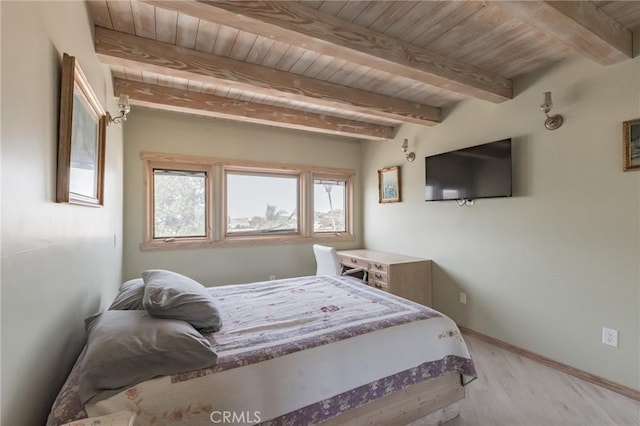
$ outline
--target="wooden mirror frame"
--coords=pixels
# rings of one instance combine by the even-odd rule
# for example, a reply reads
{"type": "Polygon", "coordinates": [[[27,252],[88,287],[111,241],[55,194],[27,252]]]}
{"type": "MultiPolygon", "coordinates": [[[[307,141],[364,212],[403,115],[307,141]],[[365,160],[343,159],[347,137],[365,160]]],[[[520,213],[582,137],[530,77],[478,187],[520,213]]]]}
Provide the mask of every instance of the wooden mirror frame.
{"type": "Polygon", "coordinates": [[[90,86],[75,58],[65,53],[63,57],[61,87],[60,112],[60,121],[58,150],[56,202],[68,203],[99,207],[104,204],[104,165],[107,116],[90,86]],[[88,171],[87,176],[81,176],[83,170],[88,171]]]}

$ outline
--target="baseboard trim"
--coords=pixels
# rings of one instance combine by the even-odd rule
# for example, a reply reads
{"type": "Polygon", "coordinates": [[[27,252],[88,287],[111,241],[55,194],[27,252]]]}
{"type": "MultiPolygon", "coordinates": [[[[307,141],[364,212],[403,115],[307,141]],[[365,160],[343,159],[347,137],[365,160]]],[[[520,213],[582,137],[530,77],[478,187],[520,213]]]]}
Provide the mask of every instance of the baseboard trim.
{"type": "Polygon", "coordinates": [[[459,326],[462,333],[467,334],[494,345],[560,371],[588,382],[602,387],[635,400],[640,401],[640,392],[634,389],[570,366],[535,353],[473,330],[463,326],[459,326]]]}

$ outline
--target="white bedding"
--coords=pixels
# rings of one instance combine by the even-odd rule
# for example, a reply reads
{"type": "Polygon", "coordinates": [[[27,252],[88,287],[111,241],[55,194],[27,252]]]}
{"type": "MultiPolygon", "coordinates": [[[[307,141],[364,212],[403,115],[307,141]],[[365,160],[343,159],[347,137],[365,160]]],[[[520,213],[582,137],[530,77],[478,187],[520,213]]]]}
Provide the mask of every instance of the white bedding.
{"type": "Polygon", "coordinates": [[[360,401],[373,398],[416,381],[454,371],[473,379],[475,372],[467,348],[455,323],[444,315],[417,304],[369,287],[350,278],[313,276],[294,279],[211,288],[223,315],[223,329],[209,336],[219,354],[219,365],[213,369],[156,378],[139,384],[109,398],[84,407],[89,416],[97,416],[124,410],[137,411],[136,425],[209,424],[226,416],[237,424],[251,424],[275,419],[275,424],[286,424],[294,418],[290,413],[299,411],[315,419],[338,414],[360,401]],[[375,389],[385,385],[389,389],[375,389]]]}

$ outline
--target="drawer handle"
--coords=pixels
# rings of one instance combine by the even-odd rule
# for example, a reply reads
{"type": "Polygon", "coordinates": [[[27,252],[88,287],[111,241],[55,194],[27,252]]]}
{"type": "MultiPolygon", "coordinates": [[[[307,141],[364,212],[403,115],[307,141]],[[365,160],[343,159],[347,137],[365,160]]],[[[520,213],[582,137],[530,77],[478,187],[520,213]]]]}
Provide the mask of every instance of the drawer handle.
{"type": "Polygon", "coordinates": [[[376,264],[378,263],[374,264],[375,268],[380,269],[382,269],[382,265],[380,264],[376,264]]]}
{"type": "Polygon", "coordinates": [[[375,287],[379,289],[383,288],[382,287],[382,286],[376,283],[377,284],[374,284],[375,287]]]}
{"type": "Polygon", "coordinates": [[[377,273],[374,274],[376,278],[381,279],[382,277],[382,275],[377,273]]]}
{"type": "Polygon", "coordinates": [[[357,259],[351,258],[351,262],[353,263],[357,263],[357,259]]]}

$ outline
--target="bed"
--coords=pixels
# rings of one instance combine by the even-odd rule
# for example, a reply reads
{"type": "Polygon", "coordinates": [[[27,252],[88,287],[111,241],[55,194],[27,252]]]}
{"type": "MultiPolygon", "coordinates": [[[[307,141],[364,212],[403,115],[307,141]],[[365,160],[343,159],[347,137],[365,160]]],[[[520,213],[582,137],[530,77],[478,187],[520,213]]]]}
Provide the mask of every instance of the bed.
{"type": "Polygon", "coordinates": [[[105,398],[82,405],[78,393],[78,380],[82,354],[53,405],[46,425],[55,426],[80,419],[122,412],[134,412],[136,425],[194,425],[220,423],[282,425],[325,424],[405,424],[430,413],[435,423],[457,416],[456,403],[464,397],[464,386],[476,377],[476,371],[460,332],[453,321],[437,311],[368,286],[353,278],[328,276],[311,276],[297,278],[206,288],[219,304],[223,327],[215,333],[202,333],[218,354],[216,366],[158,377],[134,384],[105,398]]]}

